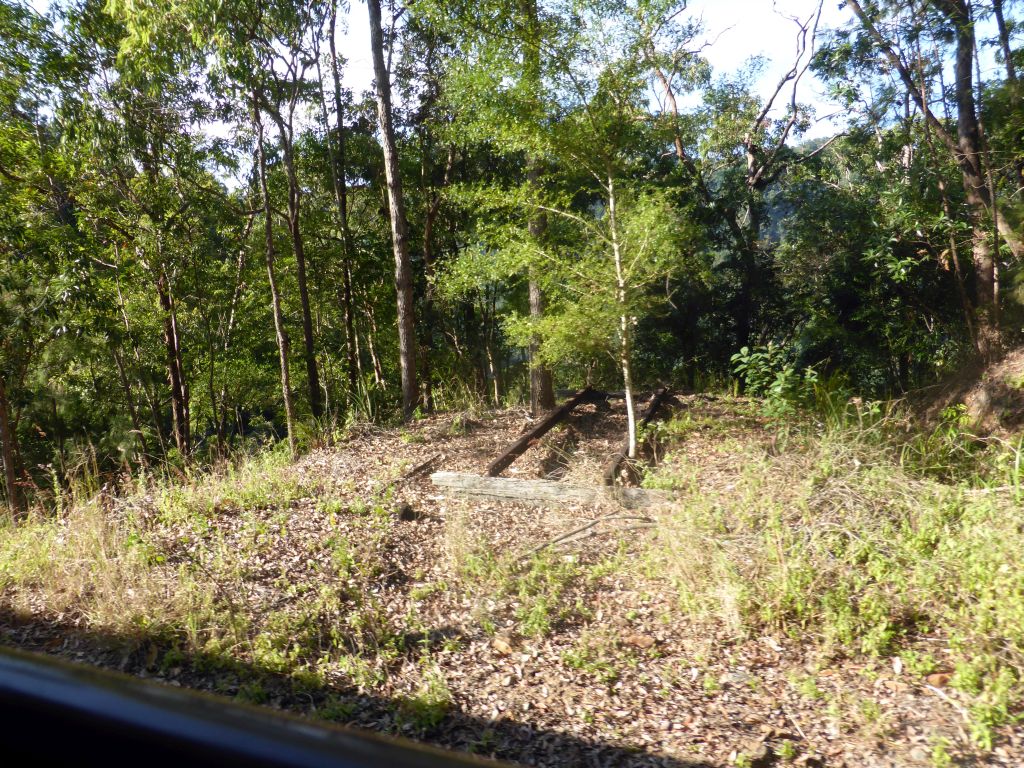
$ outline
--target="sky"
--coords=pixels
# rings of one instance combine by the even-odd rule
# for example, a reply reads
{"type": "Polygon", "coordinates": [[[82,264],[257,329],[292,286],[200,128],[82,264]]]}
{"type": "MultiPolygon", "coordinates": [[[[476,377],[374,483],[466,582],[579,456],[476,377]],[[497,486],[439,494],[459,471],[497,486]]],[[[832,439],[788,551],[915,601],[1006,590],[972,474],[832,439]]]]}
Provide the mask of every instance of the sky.
{"type": "MultiPolygon", "coordinates": [[[[694,15],[703,19],[705,30],[704,41],[712,43],[703,52],[717,75],[736,72],[753,56],[763,56],[768,62],[755,88],[766,98],[772,94],[780,78],[793,66],[796,50],[797,26],[790,17],[798,17],[804,23],[816,13],[818,4],[815,0],[691,0],[687,8],[694,15]]],[[[828,101],[823,85],[809,72],[801,79],[798,102],[812,105],[819,120],[805,136],[811,138],[831,135],[841,127],[842,120],[824,119],[837,112],[838,106],[828,101]]],[[[838,0],[825,0],[818,31],[842,26],[850,20],[851,11],[839,9],[838,0]]],[[[785,105],[787,99],[781,93],[778,101],[785,105]]]]}

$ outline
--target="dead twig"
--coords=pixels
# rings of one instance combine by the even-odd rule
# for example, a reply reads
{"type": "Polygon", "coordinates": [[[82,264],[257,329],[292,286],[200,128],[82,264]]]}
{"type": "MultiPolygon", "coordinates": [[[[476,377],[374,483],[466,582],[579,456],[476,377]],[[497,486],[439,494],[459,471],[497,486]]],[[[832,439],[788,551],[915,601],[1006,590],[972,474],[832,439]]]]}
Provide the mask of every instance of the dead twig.
{"type": "MultiPolygon", "coordinates": [[[[552,546],[572,540],[578,540],[573,537],[590,530],[604,522],[617,521],[639,520],[647,524],[639,527],[650,528],[654,527],[654,520],[646,516],[613,514],[609,514],[595,519],[577,528],[561,534],[549,540],[526,552],[516,559],[520,561],[526,559],[552,546]]],[[[632,530],[639,526],[631,526],[621,530],[632,530]]]]}
{"type": "Polygon", "coordinates": [[[938,687],[926,683],[925,688],[936,694],[945,701],[958,712],[966,723],[970,723],[970,714],[963,706],[956,702],[938,687]]]}

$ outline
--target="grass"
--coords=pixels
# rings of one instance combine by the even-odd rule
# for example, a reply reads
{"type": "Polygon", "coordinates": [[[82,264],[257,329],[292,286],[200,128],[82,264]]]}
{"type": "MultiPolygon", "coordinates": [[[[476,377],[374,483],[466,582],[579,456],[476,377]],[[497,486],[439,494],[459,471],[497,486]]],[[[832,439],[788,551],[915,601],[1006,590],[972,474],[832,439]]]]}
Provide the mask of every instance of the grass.
{"type": "MultiPolygon", "coordinates": [[[[624,547],[591,562],[548,549],[527,558],[482,539],[464,507],[448,509],[440,554],[441,573],[417,573],[410,584],[408,615],[385,611],[377,590],[394,515],[393,477],[382,477],[379,489],[359,499],[349,490],[326,492],[277,450],[208,474],[152,481],[117,499],[97,494],[62,500],[59,515],[32,517],[0,535],[0,596],[16,612],[57,617],[144,648],[161,648],[147,668],[201,667],[216,671],[226,689],[252,701],[274,700],[281,679],[298,698],[331,686],[370,694],[388,692],[398,728],[422,734],[436,728],[452,706],[452,695],[437,656],[457,647],[458,638],[433,647],[416,612],[450,591],[473,604],[479,630],[537,640],[564,630],[579,631],[561,663],[609,687],[645,657],[583,624],[591,614],[587,596],[605,580],[625,581],[638,566],[694,620],[725,624],[736,636],[783,635],[816,643],[827,657],[898,657],[909,676],[943,672],[968,710],[976,744],[990,749],[998,729],[1019,719],[1024,684],[1024,450],[1020,442],[981,440],[970,434],[960,409],[951,409],[935,429],[916,433],[899,409],[887,405],[826,401],[818,412],[777,421],[770,451],[750,405],[720,401],[722,416],[711,420],[689,413],[656,429],[658,450],[667,454],[645,483],[679,495],[640,557],[624,547]],[[303,515],[316,510],[329,529],[281,555],[281,542],[299,536],[303,515]],[[697,439],[715,449],[702,463],[679,449],[697,439]],[[398,685],[399,669],[414,677],[398,685]]],[[[851,728],[884,734],[886,713],[872,699],[837,699],[810,674],[790,681],[800,695],[830,708],[851,728]]],[[[333,695],[316,705],[321,717],[344,720],[353,710],[350,699],[333,695]]],[[[708,672],[702,686],[709,697],[718,696],[722,685],[708,672]]],[[[949,745],[935,742],[932,762],[946,765],[949,745]]]]}
{"type": "Polygon", "coordinates": [[[319,485],[276,450],[214,472],[142,485],[133,493],[115,498],[99,495],[69,503],[59,516],[37,516],[5,530],[0,538],[0,594],[7,609],[46,620],[65,620],[129,648],[163,648],[166,667],[186,665],[198,672],[222,670],[239,679],[235,694],[254,702],[267,701],[267,675],[286,681],[293,693],[322,688],[328,678],[362,689],[377,688],[386,674],[386,659],[399,656],[403,628],[381,610],[370,586],[376,565],[369,549],[377,543],[384,500],[374,498],[364,511],[339,504],[335,498],[321,503],[320,511],[334,526],[343,518],[357,523],[366,534],[349,538],[339,528],[334,536],[311,540],[306,552],[288,564],[275,562],[295,520],[293,506],[319,493],[319,485]],[[268,579],[274,583],[268,599],[253,591],[252,585],[268,579]],[[280,571],[276,578],[265,567],[272,562],[280,571]]]}
{"type": "Polygon", "coordinates": [[[399,727],[405,730],[411,730],[422,733],[438,727],[444,719],[452,705],[452,696],[441,669],[435,664],[427,662],[422,666],[421,680],[416,690],[410,695],[400,697],[397,707],[399,727]]]}
{"type": "Polygon", "coordinates": [[[101,626],[126,637],[148,636],[168,629],[189,612],[201,610],[202,601],[193,590],[193,583],[170,566],[140,531],[138,524],[131,513],[113,514],[97,500],[73,506],[63,518],[39,519],[6,530],[0,544],[0,588],[14,610],[29,613],[40,599],[53,614],[78,613],[90,625],[101,626]]]}
{"type": "MultiPolygon", "coordinates": [[[[955,669],[952,684],[971,700],[973,738],[983,747],[991,747],[994,729],[1019,717],[1015,707],[1024,692],[1024,518],[1021,511],[1021,444],[981,443],[965,432],[955,412],[934,433],[909,433],[899,413],[852,407],[838,415],[809,421],[788,435],[788,449],[778,458],[750,450],[736,454],[743,462],[728,482],[682,472],[670,459],[650,485],[683,489],[683,498],[651,546],[649,571],[673,585],[681,608],[694,616],[721,620],[739,635],[778,630],[797,638],[813,637],[826,652],[838,655],[888,656],[902,653],[921,676],[941,663],[955,669]],[[915,647],[918,641],[938,636],[947,649],[941,661],[915,647]]],[[[870,707],[859,713],[864,720],[876,721],[870,707]]]]}

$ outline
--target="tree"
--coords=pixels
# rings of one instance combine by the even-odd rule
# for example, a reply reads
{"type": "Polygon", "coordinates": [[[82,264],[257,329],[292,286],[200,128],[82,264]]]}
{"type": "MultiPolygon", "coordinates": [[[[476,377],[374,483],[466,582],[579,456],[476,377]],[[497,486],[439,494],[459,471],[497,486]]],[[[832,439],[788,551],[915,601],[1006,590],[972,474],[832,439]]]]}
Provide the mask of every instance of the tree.
{"type": "MultiPolygon", "coordinates": [[[[952,34],[955,44],[954,67],[954,101],[957,113],[957,133],[955,138],[933,111],[928,83],[918,79],[895,41],[884,36],[876,20],[883,9],[867,9],[857,0],[850,0],[848,4],[867,36],[900,80],[931,129],[958,164],[972,221],[972,256],[976,281],[975,298],[978,310],[976,341],[979,354],[987,358],[998,354],[998,307],[996,289],[996,263],[988,222],[994,221],[995,227],[1017,259],[1024,257],[1024,244],[1009,223],[987,182],[984,154],[982,148],[973,78],[974,54],[976,45],[972,5],[966,0],[933,0],[930,7],[938,12],[938,16],[925,17],[925,21],[944,25],[952,34]]],[[[898,7],[888,9],[891,14],[900,11],[898,7]]]]}
{"type": "Polygon", "coordinates": [[[378,122],[387,183],[387,192],[395,266],[395,284],[397,296],[397,313],[403,418],[410,419],[418,400],[415,353],[416,345],[412,277],[409,252],[406,214],[392,112],[390,74],[385,64],[380,2],[376,0],[367,0],[370,28],[370,38],[374,69],[378,122]]]}

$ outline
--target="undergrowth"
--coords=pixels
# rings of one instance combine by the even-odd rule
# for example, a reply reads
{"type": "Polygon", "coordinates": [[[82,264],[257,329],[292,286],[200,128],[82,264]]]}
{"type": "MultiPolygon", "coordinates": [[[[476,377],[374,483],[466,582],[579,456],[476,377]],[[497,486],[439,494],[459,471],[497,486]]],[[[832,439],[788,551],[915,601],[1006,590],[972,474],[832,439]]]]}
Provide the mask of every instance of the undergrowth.
{"type": "Polygon", "coordinates": [[[936,429],[917,434],[899,407],[824,397],[818,412],[781,423],[770,451],[754,448],[734,454],[739,466],[733,483],[710,481],[669,461],[648,479],[648,485],[681,490],[681,501],[659,532],[650,554],[650,572],[674,584],[681,608],[695,616],[716,616],[741,633],[782,631],[796,638],[814,638],[826,651],[842,655],[916,655],[922,643],[940,650],[925,668],[948,667],[954,685],[969,698],[973,736],[982,747],[991,747],[995,728],[1021,716],[1018,705],[1024,692],[1024,496],[1022,442],[980,441],[968,432],[960,410],[952,409],[936,429]]]}
{"type": "MultiPolygon", "coordinates": [[[[646,483],[673,491],[679,501],[660,523],[644,561],[651,576],[672,586],[682,611],[727,623],[737,634],[779,632],[813,640],[833,655],[900,656],[909,674],[946,673],[969,705],[974,739],[990,747],[997,729],[1019,717],[1024,683],[1024,447],[1018,442],[979,439],[970,433],[961,409],[950,409],[936,428],[917,432],[898,404],[868,403],[815,390],[815,410],[770,409],[767,417],[775,432],[766,451],[757,401],[722,401],[736,418],[700,418],[687,411],[656,430],[660,451],[701,438],[732,463],[727,477],[707,476],[668,455],[646,483]]],[[[592,564],[552,550],[503,552],[479,538],[463,512],[451,509],[445,524],[446,580],[416,584],[409,615],[388,614],[377,589],[394,511],[389,486],[362,497],[330,496],[283,453],[272,451],[211,473],[144,481],[122,496],[92,492],[63,500],[56,515],[36,515],[4,530],[0,542],[0,594],[5,609],[63,621],[138,645],[159,643],[165,655],[154,664],[228,670],[238,681],[231,692],[258,702],[270,697],[261,674],[286,678],[297,696],[339,682],[364,694],[389,688],[395,669],[415,669],[417,684],[394,693],[395,722],[419,731],[437,727],[451,703],[451,694],[434,654],[456,647],[455,637],[433,646],[414,605],[440,591],[461,590],[483,632],[537,638],[578,625],[589,618],[588,587],[605,576],[625,577],[636,560],[621,552],[592,564]],[[290,534],[300,502],[318,510],[332,529],[287,563],[279,561],[277,546],[290,534]]],[[[564,661],[609,686],[621,661],[598,636],[581,637],[564,661]]],[[[323,717],[344,717],[349,704],[340,698],[324,704],[323,717]]]]}

